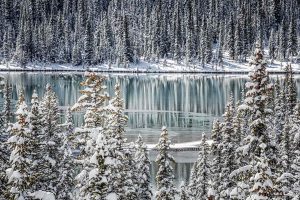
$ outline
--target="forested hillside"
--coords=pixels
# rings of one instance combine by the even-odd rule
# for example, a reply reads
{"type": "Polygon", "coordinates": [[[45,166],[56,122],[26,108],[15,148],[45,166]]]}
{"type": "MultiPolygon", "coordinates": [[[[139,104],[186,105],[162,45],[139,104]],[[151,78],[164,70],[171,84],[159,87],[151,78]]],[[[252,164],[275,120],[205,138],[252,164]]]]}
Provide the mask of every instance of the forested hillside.
{"type": "Polygon", "coordinates": [[[166,58],[185,63],[197,63],[203,66],[207,63],[217,63],[221,65],[223,54],[241,63],[253,51],[255,43],[259,43],[267,50],[269,58],[282,61],[286,61],[292,58],[296,59],[299,53],[300,5],[300,0],[250,0],[246,1],[238,0],[234,1],[228,0],[95,0],[1,0],[0,9],[0,37],[1,59],[3,63],[10,61],[17,62],[24,65],[30,62],[53,63],[71,63],[75,65],[125,64],[143,59],[149,62],[154,62],[166,58]]]}

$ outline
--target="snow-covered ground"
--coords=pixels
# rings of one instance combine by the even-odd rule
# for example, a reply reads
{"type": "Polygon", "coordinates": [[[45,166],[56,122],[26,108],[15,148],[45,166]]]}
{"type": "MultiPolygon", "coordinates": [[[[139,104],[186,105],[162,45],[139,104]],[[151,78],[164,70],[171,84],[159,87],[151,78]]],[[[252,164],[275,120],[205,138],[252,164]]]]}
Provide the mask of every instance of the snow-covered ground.
{"type": "MultiPolygon", "coordinates": [[[[170,145],[171,150],[174,149],[181,149],[196,148],[200,146],[201,142],[202,141],[194,141],[192,142],[178,143],[174,143],[170,145]]],[[[151,150],[154,149],[155,149],[156,144],[147,144],[147,148],[151,150]]],[[[211,142],[213,141],[209,140],[206,142],[210,145],[213,143],[211,142]]]]}
{"type": "MultiPolygon", "coordinates": [[[[120,72],[145,72],[153,73],[157,72],[161,73],[166,72],[166,73],[171,72],[223,72],[248,72],[252,70],[252,68],[248,62],[242,63],[238,63],[225,57],[223,67],[219,67],[209,64],[207,64],[204,68],[198,64],[191,64],[187,66],[184,62],[178,63],[173,60],[161,60],[156,63],[148,63],[144,61],[141,61],[137,64],[131,64],[128,68],[124,68],[124,66],[110,66],[106,65],[94,66],[90,66],[88,70],[95,71],[120,72]]],[[[27,65],[25,69],[18,65],[14,63],[9,63],[5,64],[0,64],[0,70],[9,70],[13,71],[20,70],[37,71],[41,70],[54,71],[85,71],[87,67],[83,66],[74,66],[71,64],[42,64],[38,63],[34,64],[32,63],[27,65]]],[[[282,72],[284,68],[289,62],[284,62],[274,61],[272,65],[270,61],[269,61],[267,70],[271,72],[282,72]]],[[[300,64],[294,64],[293,62],[292,67],[294,71],[300,73],[300,64]]]]}

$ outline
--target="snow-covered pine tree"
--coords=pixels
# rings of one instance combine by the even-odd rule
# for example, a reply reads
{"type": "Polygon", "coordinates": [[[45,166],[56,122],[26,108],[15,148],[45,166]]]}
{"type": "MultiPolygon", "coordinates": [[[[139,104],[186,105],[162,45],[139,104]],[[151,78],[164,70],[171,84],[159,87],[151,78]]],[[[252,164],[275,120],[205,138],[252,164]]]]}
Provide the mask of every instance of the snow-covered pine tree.
{"type": "Polygon", "coordinates": [[[143,141],[142,137],[139,135],[137,140],[135,144],[136,146],[135,161],[136,159],[137,167],[136,165],[138,176],[137,175],[138,190],[138,199],[143,200],[151,200],[152,196],[152,194],[150,182],[150,162],[146,144],[143,141]]]}
{"type": "MultiPolygon", "coordinates": [[[[250,157],[253,157],[254,155],[259,156],[260,154],[260,147],[256,145],[258,145],[263,141],[267,146],[267,150],[269,145],[268,140],[269,140],[268,135],[265,131],[266,127],[265,119],[267,115],[271,113],[270,109],[268,109],[268,100],[271,93],[273,89],[273,85],[269,81],[268,72],[267,74],[266,69],[267,63],[264,61],[262,52],[259,46],[257,46],[254,60],[251,61],[251,65],[254,67],[254,71],[249,74],[251,81],[246,83],[246,87],[248,90],[246,94],[246,98],[242,107],[249,109],[250,115],[250,130],[252,139],[248,151],[250,157]]],[[[268,152],[268,150],[265,151],[268,152]]]]}
{"type": "Polygon", "coordinates": [[[293,196],[294,196],[293,200],[298,200],[300,197],[300,131],[299,133],[300,125],[300,107],[298,102],[296,106],[295,105],[294,113],[292,117],[292,122],[293,120],[291,131],[292,142],[291,140],[293,154],[292,157],[291,174],[293,175],[294,181],[292,187],[293,196]]]}
{"type": "Polygon", "coordinates": [[[16,121],[8,130],[10,134],[10,138],[7,140],[11,153],[9,163],[9,167],[6,171],[8,180],[7,187],[7,199],[28,199],[30,195],[32,182],[31,176],[32,176],[30,169],[32,162],[31,154],[33,150],[31,147],[31,138],[29,124],[29,113],[28,108],[25,102],[23,91],[20,91],[19,98],[15,114],[16,114],[16,121]]]}
{"type": "Polygon", "coordinates": [[[189,186],[190,194],[191,199],[200,200],[204,200],[208,198],[209,183],[210,169],[208,158],[209,152],[209,147],[207,143],[206,136],[205,134],[202,134],[201,145],[199,154],[198,158],[193,167],[192,172],[190,184],[189,186]]]}
{"type": "Polygon", "coordinates": [[[292,16],[290,21],[288,31],[287,48],[287,52],[288,56],[287,57],[292,60],[292,57],[297,55],[298,44],[297,37],[297,25],[296,21],[293,16],[292,16]]]}
{"type": "Polygon", "coordinates": [[[287,65],[285,69],[286,75],[284,81],[284,89],[285,95],[287,102],[287,106],[286,104],[287,109],[286,112],[287,115],[291,115],[293,112],[295,106],[297,102],[297,90],[295,80],[294,80],[292,67],[289,63],[289,65],[287,65]]]}
{"type": "MultiPolygon", "coordinates": [[[[5,190],[6,182],[7,182],[6,177],[5,171],[8,167],[9,153],[8,147],[5,143],[7,140],[9,136],[7,129],[9,128],[9,124],[11,121],[12,116],[11,109],[11,86],[9,85],[7,80],[3,81],[1,80],[0,82],[5,82],[2,92],[3,92],[3,101],[4,99],[3,106],[3,110],[0,114],[0,199],[2,198],[4,199],[5,190]]],[[[1,87],[2,89],[2,85],[1,83],[1,87]]]]}
{"type": "MultiPolygon", "coordinates": [[[[80,153],[78,158],[82,167],[82,169],[75,179],[76,181],[76,187],[78,191],[76,198],[81,200],[98,199],[105,199],[108,194],[108,179],[106,170],[107,164],[112,161],[107,159],[108,155],[108,147],[104,130],[106,122],[105,114],[106,114],[105,104],[109,97],[105,90],[104,81],[104,77],[97,76],[95,73],[85,73],[86,78],[87,79],[80,84],[85,87],[81,92],[82,95],[77,102],[72,108],[73,111],[81,110],[85,110],[84,119],[84,126],[78,129],[74,134],[74,142],[80,148],[80,153]]],[[[110,194],[112,195],[117,198],[117,194],[110,194]]]]}
{"type": "MultiPolygon", "coordinates": [[[[258,173],[256,167],[258,160],[263,158],[260,156],[266,156],[268,162],[273,162],[274,157],[274,153],[270,143],[270,136],[266,131],[267,127],[266,122],[266,118],[271,112],[268,107],[269,97],[273,87],[269,82],[269,78],[266,69],[266,63],[263,59],[263,55],[261,50],[259,46],[257,46],[254,59],[251,61],[251,65],[254,67],[254,71],[249,74],[251,81],[246,83],[246,87],[248,90],[246,94],[246,98],[241,106],[239,106],[239,109],[247,111],[249,115],[249,119],[250,129],[249,134],[244,138],[242,146],[237,150],[240,152],[241,160],[241,164],[238,169],[237,169],[231,173],[230,177],[236,177],[239,181],[238,185],[242,186],[242,189],[250,187],[250,177],[255,177],[254,175],[258,173]]],[[[247,191],[244,190],[246,196],[250,195],[249,192],[253,192],[255,190],[247,191]]]]}
{"type": "Polygon", "coordinates": [[[269,56],[271,60],[271,64],[273,64],[273,62],[276,56],[276,34],[274,29],[274,27],[271,31],[269,39],[269,56]]]}
{"type": "Polygon", "coordinates": [[[120,198],[129,199],[134,199],[138,198],[137,193],[136,185],[137,183],[136,178],[136,174],[132,170],[136,169],[135,164],[133,157],[133,151],[134,149],[132,145],[125,145],[124,132],[125,134],[125,127],[127,124],[127,117],[124,113],[124,101],[121,95],[120,85],[116,83],[115,88],[115,95],[109,102],[109,104],[106,109],[109,114],[107,121],[107,126],[104,131],[109,149],[108,157],[113,161],[107,164],[107,170],[109,175],[108,180],[109,185],[109,189],[108,193],[117,195],[119,199],[120,198]]]}
{"type": "Polygon", "coordinates": [[[254,171],[257,171],[251,178],[252,185],[250,191],[250,196],[247,197],[247,200],[257,200],[272,199],[278,195],[279,195],[278,191],[276,190],[273,182],[274,178],[274,177],[269,166],[269,161],[264,151],[265,151],[267,145],[261,142],[260,146],[261,152],[260,156],[254,159],[258,159],[257,164],[253,167],[257,170],[254,171]]]}
{"type": "Polygon", "coordinates": [[[229,53],[230,58],[233,59],[234,59],[235,51],[234,47],[235,45],[234,34],[235,36],[234,31],[234,27],[235,29],[234,25],[233,16],[231,13],[229,20],[229,21],[227,25],[227,49],[229,53]]]}
{"type": "Polygon", "coordinates": [[[30,167],[34,175],[32,176],[33,183],[32,187],[36,190],[38,190],[40,186],[41,176],[42,173],[43,175],[43,172],[40,167],[40,166],[43,162],[43,158],[44,154],[43,149],[43,142],[41,136],[42,132],[41,117],[39,109],[40,104],[38,98],[38,96],[35,89],[34,91],[31,100],[31,109],[29,115],[30,122],[29,125],[31,133],[31,141],[32,149],[34,149],[34,152],[32,152],[32,161],[34,161],[30,167]]]}
{"type": "Polygon", "coordinates": [[[8,124],[11,122],[12,118],[11,104],[12,94],[12,89],[11,85],[10,85],[8,80],[7,79],[3,89],[3,108],[2,112],[3,120],[4,120],[3,122],[4,128],[8,128],[8,124]]]}
{"type": "Polygon", "coordinates": [[[283,90],[281,89],[279,79],[277,79],[274,86],[274,91],[275,95],[274,96],[274,110],[273,121],[274,123],[273,128],[273,132],[274,142],[279,144],[281,141],[281,136],[283,128],[284,122],[285,110],[285,106],[283,100],[283,90]]]}
{"type": "Polygon", "coordinates": [[[230,175],[233,170],[235,170],[236,166],[235,159],[235,148],[236,148],[234,131],[233,122],[234,110],[233,103],[233,99],[231,98],[228,104],[227,104],[225,112],[223,116],[224,117],[224,121],[222,125],[222,129],[221,131],[222,137],[222,141],[220,145],[222,150],[221,151],[222,158],[221,159],[221,171],[220,175],[221,180],[220,189],[220,197],[221,199],[225,199],[229,198],[230,192],[232,188],[233,184],[233,181],[231,180],[229,175],[230,175]]]}
{"type": "Polygon", "coordinates": [[[168,137],[168,132],[166,127],[162,127],[162,133],[161,133],[159,141],[156,147],[159,151],[159,153],[156,159],[159,169],[156,176],[156,185],[157,191],[154,197],[158,200],[162,200],[175,199],[175,195],[178,193],[173,183],[174,178],[173,169],[170,162],[174,162],[174,158],[167,152],[170,148],[170,144],[171,142],[168,137]]]}
{"type": "Polygon", "coordinates": [[[60,149],[62,145],[61,134],[59,126],[59,122],[60,118],[59,114],[58,101],[57,97],[49,84],[47,84],[45,93],[40,104],[41,125],[42,129],[41,140],[42,145],[40,153],[43,155],[43,160],[41,166],[41,179],[39,180],[38,187],[45,191],[51,192],[57,196],[57,185],[59,181],[60,172],[59,167],[60,160],[63,152],[60,149]]]}
{"type": "Polygon", "coordinates": [[[190,200],[190,197],[188,191],[188,185],[187,187],[186,182],[183,181],[180,187],[180,195],[179,193],[180,200],[190,200]]]}
{"type": "Polygon", "coordinates": [[[62,146],[60,150],[64,153],[60,161],[59,166],[59,173],[60,171],[59,181],[57,185],[57,199],[68,200],[74,199],[73,193],[74,185],[74,178],[76,166],[75,165],[72,153],[72,150],[71,139],[74,133],[74,125],[72,117],[72,113],[70,107],[67,109],[65,123],[63,124],[64,128],[64,130],[62,134],[62,146]]]}
{"type": "Polygon", "coordinates": [[[221,148],[220,144],[222,140],[222,132],[221,134],[222,127],[221,123],[217,120],[213,123],[213,127],[211,133],[211,138],[213,141],[210,151],[211,160],[210,165],[211,170],[210,177],[210,183],[208,191],[209,191],[208,197],[217,199],[219,198],[220,190],[220,185],[221,181],[220,177],[221,169],[221,148]]]}
{"type": "Polygon", "coordinates": [[[242,60],[243,46],[242,39],[242,35],[241,37],[242,32],[240,22],[239,24],[240,19],[238,19],[235,29],[234,38],[234,52],[235,56],[234,56],[236,61],[241,62],[242,60]]]}
{"type": "Polygon", "coordinates": [[[103,134],[102,128],[91,128],[89,133],[95,137],[97,142],[87,141],[86,149],[88,150],[91,155],[81,160],[83,163],[83,167],[79,174],[74,178],[77,183],[76,188],[79,190],[77,196],[76,194],[76,199],[83,200],[87,200],[110,199],[118,199],[117,195],[113,193],[108,194],[108,175],[106,169],[107,163],[112,161],[109,159],[107,159],[108,151],[109,146],[107,144],[103,134]]]}
{"type": "Polygon", "coordinates": [[[284,20],[282,23],[282,26],[280,27],[278,37],[279,41],[278,54],[279,54],[278,59],[280,59],[280,61],[285,61],[286,57],[287,46],[287,42],[286,31],[284,25],[284,20]]]}
{"type": "Polygon", "coordinates": [[[85,87],[85,89],[80,91],[82,95],[74,105],[72,108],[72,111],[85,109],[86,111],[84,118],[85,122],[84,127],[89,128],[101,127],[105,125],[104,124],[106,116],[106,111],[104,108],[105,103],[109,100],[109,96],[106,91],[106,86],[104,86],[104,84],[105,78],[97,75],[94,73],[90,73],[88,72],[85,74],[86,80],[81,83],[80,85],[84,87],[85,87]]]}
{"type": "Polygon", "coordinates": [[[293,152],[292,154],[291,139],[291,121],[288,116],[286,116],[284,122],[283,131],[281,137],[281,141],[279,145],[280,146],[279,155],[279,159],[277,159],[280,165],[277,166],[276,172],[280,174],[276,181],[277,186],[279,191],[286,199],[290,199],[294,195],[291,193],[292,189],[293,176],[291,173],[291,167],[293,152]]]}
{"type": "Polygon", "coordinates": [[[123,184],[123,194],[121,194],[121,199],[136,200],[138,200],[138,184],[137,180],[138,180],[136,168],[136,160],[134,160],[134,157],[135,147],[133,142],[126,144],[126,146],[124,146],[125,152],[124,150],[124,155],[125,157],[122,164],[123,164],[124,168],[123,167],[124,179],[125,177],[123,184]]]}
{"type": "Polygon", "coordinates": [[[222,32],[220,32],[218,42],[218,46],[216,54],[218,55],[216,56],[217,62],[217,66],[222,68],[223,66],[223,54],[222,50],[223,51],[222,36],[222,32]]]}

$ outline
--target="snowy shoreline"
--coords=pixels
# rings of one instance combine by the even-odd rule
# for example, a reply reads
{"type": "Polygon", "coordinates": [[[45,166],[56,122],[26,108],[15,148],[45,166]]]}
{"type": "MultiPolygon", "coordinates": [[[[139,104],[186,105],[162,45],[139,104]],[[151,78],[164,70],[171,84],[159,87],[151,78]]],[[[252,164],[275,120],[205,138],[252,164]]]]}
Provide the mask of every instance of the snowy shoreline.
{"type": "MultiPolygon", "coordinates": [[[[176,61],[167,59],[168,60],[162,60],[156,63],[152,63],[141,61],[136,64],[132,64],[125,68],[124,66],[107,65],[107,64],[92,66],[87,67],[83,65],[79,66],[75,66],[71,64],[59,64],[55,63],[51,64],[39,63],[30,63],[24,69],[15,63],[0,64],[0,72],[56,72],[60,73],[65,72],[72,72],[83,73],[86,71],[91,71],[101,73],[115,73],[150,74],[207,74],[247,74],[253,70],[247,62],[241,63],[228,59],[224,59],[224,63],[222,67],[210,64],[206,64],[204,68],[196,64],[185,65],[182,63],[177,63],[176,61]]],[[[285,62],[273,61],[272,63],[268,59],[268,64],[267,71],[271,74],[282,74],[286,72],[284,70],[286,65],[291,62],[285,62]]],[[[300,74],[300,63],[292,63],[291,65],[293,69],[294,74],[300,74]]]]}
{"type": "MultiPolygon", "coordinates": [[[[54,73],[59,72],[57,73],[72,72],[83,73],[87,71],[101,73],[117,73],[124,74],[128,73],[135,74],[242,74],[244,75],[249,73],[251,71],[203,71],[199,70],[193,71],[163,71],[165,70],[159,71],[154,71],[134,70],[130,69],[126,70],[112,70],[92,69],[87,70],[83,69],[8,69],[0,68],[0,72],[41,72],[54,73]]],[[[279,71],[267,70],[269,74],[284,74],[287,73],[283,70],[279,71]]],[[[292,73],[296,74],[300,74],[300,71],[295,71],[292,73]]]]}

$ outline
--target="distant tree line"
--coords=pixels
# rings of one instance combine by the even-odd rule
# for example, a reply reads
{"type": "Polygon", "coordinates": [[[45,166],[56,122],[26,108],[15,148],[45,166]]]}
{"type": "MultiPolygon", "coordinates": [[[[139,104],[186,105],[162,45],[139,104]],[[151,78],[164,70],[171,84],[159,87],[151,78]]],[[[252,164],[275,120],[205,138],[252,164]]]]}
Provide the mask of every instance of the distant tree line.
{"type": "Polygon", "coordinates": [[[242,63],[254,49],[254,45],[257,41],[262,47],[267,49],[270,59],[284,61],[299,56],[300,0],[266,0],[262,1],[252,0],[247,1],[213,0],[79,0],[2,0],[0,6],[0,57],[4,62],[13,61],[25,65],[30,62],[51,63],[71,63],[75,65],[121,64],[126,65],[131,62],[137,62],[141,59],[152,63],[167,58],[188,64],[191,63],[204,65],[208,63],[222,65],[223,55],[242,63]]]}

